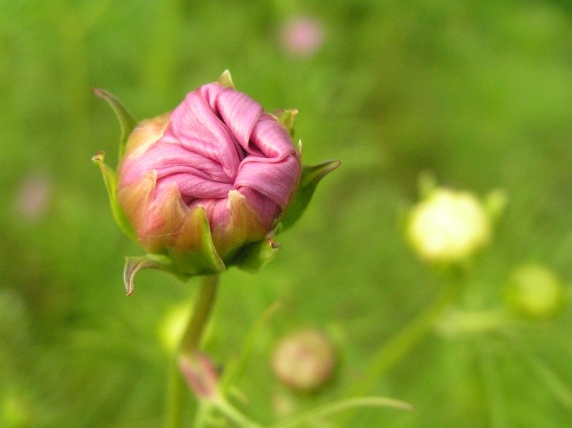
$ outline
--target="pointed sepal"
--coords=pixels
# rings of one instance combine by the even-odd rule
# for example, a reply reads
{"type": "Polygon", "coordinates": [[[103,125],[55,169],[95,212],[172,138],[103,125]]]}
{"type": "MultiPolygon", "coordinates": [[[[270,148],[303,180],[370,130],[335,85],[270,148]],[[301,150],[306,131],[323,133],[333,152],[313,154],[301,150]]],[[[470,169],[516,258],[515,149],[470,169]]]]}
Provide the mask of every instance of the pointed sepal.
{"type": "Polygon", "coordinates": [[[107,191],[113,216],[120,229],[130,238],[136,242],[137,242],[136,235],[130,223],[127,219],[117,200],[117,177],[114,170],[104,163],[105,152],[98,152],[91,160],[97,165],[98,165],[101,171],[107,191]]]}
{"type": "Polygon", "coordinates": [[[235,87],[229,70],[225,70],[217,80],[218,81],[215,82],[224,87],[232,89],[235,89],[235,87]]]}
{"type": "Polygon", "coordinates": [[[276,119],[280,123],[284,126],[289,133],[292,138],[295,132],[295,119],[298,113],[298,109],[279,109],[281,110],[276,110],[271,113],[276,119]]]}
{"type": "Polygon", "coordinates": [[[173,249],[168,248],[169,255],[180,270],[189,276],[220,273],[226,270],[226,266],[218,254],[213,242],[209,224],[204,207],[199,205],[186,215],[184,222],[174,244],[173,249]]]}
{"type": "Polygon", "coordinates": [[[293,226],[303,214],[309,203],[319,182],[329,173],[339,167],[341,161],[335,160],[330,160],[314,166],[304,166],[298,190],[291,203],[281,220],[282,226],[281,232],[286,230],[293,226]]]}
{"type": "Polygon", "coordinates": [[[250,273],[255,273],[275,257],[280,248],[280,244],[274,241],[273,237],[274,233],[270,233],[264,240],[246,245],[239,252],[235,257],[233,263],[240,269],[250,273]]]}
{"type": "Polygon", "coordinates": [[[158,255],[148,254],[141,257],[127,257],[124,269],[124,284],[126,293],[129,297],[134,291],[134,277],[137,272],[144,269],[150,269],[161,270],[173,274],[185,282],[189,277],[179,272],[173,264],[172,260],[167,257],[158,255]]]}
{"type": "Polygon", "coordinates": [[[113,109],[119,121],[121,128],[121,135],[119,147],[119,160],[123,157],[125,149],[125,145],[128,138],[132,131],[138,123],[134,116],[130,113],[121,101],[117,97],[105,90],[96,88],[92,88],[95,95],[105,100],[113,109]]]}

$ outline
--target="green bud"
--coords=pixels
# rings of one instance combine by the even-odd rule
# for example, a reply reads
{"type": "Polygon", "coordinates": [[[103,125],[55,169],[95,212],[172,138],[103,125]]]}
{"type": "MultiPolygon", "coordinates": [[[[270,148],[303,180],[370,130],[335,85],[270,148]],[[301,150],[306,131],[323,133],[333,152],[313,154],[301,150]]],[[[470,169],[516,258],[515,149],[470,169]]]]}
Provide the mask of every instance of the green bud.
{"type": "Polygon", "coordinates": [[[505,296],[507,304],[518,313],[526,317],[533,319],[547,319],[557,314],[564,304],[565,296],[564,286],[561,281],[555,273],[541,264],[532,263],[521,266],[513,271],[509,279],[505,296]]]}
{"type": "Polygon", "coordinates": [[[459,262],[468,258],[487,245],[491,238],[491,220],[482,203],[473,195],[467,192],[460,192],[438,187],[410,210],[408,218],[406,232],[409,243],[420,258],[429,262],[438,263],[450,263],[459,262]]]}

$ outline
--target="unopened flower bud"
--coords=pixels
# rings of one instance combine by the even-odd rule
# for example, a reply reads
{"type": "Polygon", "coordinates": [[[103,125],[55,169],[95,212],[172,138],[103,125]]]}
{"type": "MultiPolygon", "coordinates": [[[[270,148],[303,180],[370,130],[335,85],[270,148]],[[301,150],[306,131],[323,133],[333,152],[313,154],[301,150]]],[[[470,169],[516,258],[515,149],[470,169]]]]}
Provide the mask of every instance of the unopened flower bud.
{"type": "Polygon", "coordinates": [[[324,385],[332,377],[336,364],[336,351],[330,339],[320,331],[314,330],[305,330],[291,334],[280,341],[273,355],[272,362],[272,367],[275,374],[283,383],[297,390],[304,391],[313,391],[324,385]]]}
{"type": "Polygon", "coordinates": [[[527,264],[516,269],[510,276],[506,292],[506,299],[509,306],[517,312],[527,317],[535,319],[545,319],[554,315],[562,308],[565,298],[564,286],[556,274],[549,269],[539,264],[527,264]]]}
{"type": "Polygon", "coordinates": [[[118,202],[133,226],[140,243],[149,253],[167,253],[179,262],[181,270],[193,272],[195,258],[204,251],[205,242],[201,242],[203,224],[208,221],[213,246],[217,256],[224,262],[229,263],[244,244],[262,240],[272,229],[294,196],[301,174],[300,159],[287,130],[271,115],[265,112],[261,106],[246,95],[217,83],[210,83],[188,94],[183,103],[172,112],[143,122],[136,127],[127,142],[126,153],[119,167],[118,202]]]}
{"type": "Polygon", "coordinates": [[[331,162],[302,170],[300,144],[294,146],[291,135],[296,110],[282,110],[275,114],[268,113],[247,95],[235,90],[228,70],[216,82],[204,85],[187,95],[184,101],[171,112],[137,123],[117,98],[102,90],[95,90],[96,94],[107,100],[117,113],[124,131],[117,174],[103,163],[103,154],[96,155],[93,160],[100,165],[108,190],[115,219],[126,234],[137,240],[150,255],[144,257],[127,259],[125,278],[128,293],[132,292],[132,277],[139,269],[154,268],[168,271],[182,278],[222,272],[229,266],[236,265],[246,270],[255,270],[272,258],[278,247],[273,238],[280,221],[286,229],[299,218],[320,179],[340,163],[331,162]]]}
{"type": "Polygon", "coordinates": [[[465,192],[459,192],[441,188],[434,191],[424,200],[414,206],[409,215],[407,229],[407,237],[412,247],[421,258],[430,262],[444,263],[461,261],[471,256],[478,250],[488,244],[491,236],[491,221],[482,203],[472,194],[465,192]]]}

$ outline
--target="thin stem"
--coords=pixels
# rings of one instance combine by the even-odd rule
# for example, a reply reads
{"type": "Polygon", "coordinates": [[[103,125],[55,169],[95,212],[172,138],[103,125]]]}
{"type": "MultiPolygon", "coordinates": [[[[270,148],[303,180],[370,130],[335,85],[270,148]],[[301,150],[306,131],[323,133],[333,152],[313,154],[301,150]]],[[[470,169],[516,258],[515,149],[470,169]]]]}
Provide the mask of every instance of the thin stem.
{"type": "Polygon", "coordinates": [[[262,428],[261,425],[251,420],[235,408],[229,403],[221,396],[213,402],[214,406],[224,415],[230,420],[237,424],[241,427],[246,428],[262,428]]]}
{"type": "Polygon", "coordinates": [[[356,387],[352,392],[352,396],[358,395],[359,396],[366,394],[371,390],[379,378],[386,373],[402,358],[433,328],[440,319],[445,309],[447,309],[455,298],[458,284],[450,284],[445,286],[441,293],[431,306],[414,319],[382,346],[378,350],[370,362],[363,380],[356,387]]]}
{"type": "Polygon", "coordinates": [[[166,401],[166,411],[165,428],[178,428],[183,425],[184,415],[184,401],[186,386],[180,372],[177,359],[173,357],[169,368],[166,401]]]}
{"type": "Polygon", "coordinates": [[[493,353],[491,343],[483,338],[478,344],[480,358],[480,362],[484,384],[486,389],[486,395],[489,403],[490,415],[490,426],[494,428],[504,428],[508,426],[506,419],[506,409],[502,386],[499,376],[497,362],[493,353]]]}
{"type": "Polygon", "coordinates": [[[214,303],[217,291],[218,279],[218,275],[203,276],[200,284],[197,298],[191,319],[181,340],[179,347],[180,354],[188,356],[192,358],[196,355],[199,349],[201,339],[214,303]]]}
{"type": "Polygon", "coordinates": [[[343,400],[325,405],[321,407],[295,416],[285,421],[280,422],[271,426],[270,428],[290,428],[302,424],[303,422],[310,423],[314,420],[324,419],[337,413],[350,409],[354,409],[360,407],[382,407],[395,408],[405,410],[413,410],[413,407],[408,403],[401,401],[383,397],[357,397],[343,400]]]}
{"type": "MultiPolygon", "coordinates": [[[[414,346],[424,337],[426,333],[433,329],[445,310],[450,306],[458,294],[460,284],[453,282],[445,285],[441,293],[431,306],[415,318],[387,342],[381,346],[371,360],[366,370],[363,380],[350,390],[348,397],[362,396],[368,394],[380,377],[387,373],[392,367],[413,349],[414,346]]],[[[353,416],[354,412],[349,412],[341,418],[340,426],[343,426],[349,422],[353,416]]]]}
{"type": "Polygon", "coordinates": [[[188,325],[179,345],[179,352],[173,356],[169,373],[168,389],[166,399],[166,413],[165,428],[179,428],[183,426],[184,420],[184,403],[187,389],[179,367],[179,356],[184,355],[193,359],[197,356],[204,331],[215,300],[218,281],[218,275],[202,276],[195,305],[188,325]]]}

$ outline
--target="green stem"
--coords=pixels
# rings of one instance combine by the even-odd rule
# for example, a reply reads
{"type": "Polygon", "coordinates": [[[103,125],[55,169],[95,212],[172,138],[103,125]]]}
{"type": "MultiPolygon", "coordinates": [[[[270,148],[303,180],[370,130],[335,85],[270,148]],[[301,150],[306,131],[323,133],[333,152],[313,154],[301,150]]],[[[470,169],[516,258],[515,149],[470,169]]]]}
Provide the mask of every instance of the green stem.
{"type": "Polygon", "coordinates": [[[325,405],[316,409],[297,415],[289,419],[270,426],[270,428],[288,428],[302,425],[305,421],[308,425],[313,421],[324,419],[340,412],[361,407],[384,407],[401,409],[406,410],[413,410],[411,405],[401,401],[383,397],[357,397],[343,400],[325,405]]]}
{"type": "Polygon", "coordinates": [[[239,426],[245,428],[262,428],[261,425],[251,420],[235,408],[229,403],[221,396],[213,403],[216,408],[224,415],[230,420],[239,426]]]}
{"type": "Polygon", "coordinates": [[[184,414],[184,400],[186,388],[184,380],[181,376],[177,358],[172,358],[169,369],[166,399],[166,411],[165,428],[177,428],[183,426],[184,414]]]}
{"type": "Polygon", "coordinates": [[[379,378],[385,374],[401,359],[424,337],[426,333],[433,329],[441,317],[445,309],[449,307],[457,293],[458,284],[452,284],[444,287],[442,292],[430,307],[415,318],[387,342],[379,348],[369,364],[364,378],[353,391],[352,396],[358,395],[359,396],[364,395],[371,390],[379,378]]]}
{"type": "Polygon", "coordinates": [[[179,428],[183,426],[184,418],[184,411],[185,393],[187,390],[184,380],[181,375],[178,361],[181,354],[191,358],[195,358],[199,352],[200,343],[214,303],[216,295],[218,280],[218,275],[211,275],[209,276],[203,276],[200,283],[197,297],[190,321],[179,345],[179,351],[173,358],[169,373],[169,381],[166,399],[166,413],[165,428],[179,428]]]}
{"type": "Polygon", "coordinates": [[[190,321],[179,345],[179,351],[180,355],[185,355],[192,358],[196,356],[200,346],[200,342],[215,300],[216,296],[218,281],[218,275],[209,275],[202,277],[195,305],[190,321]]]}
{"type": "Polygon", "coordinates": [[[489,342],[483,338],[478,344],[481,368],[485,389],[487,399],[489,403],[490,415],[490,426],[494,428],[504,428],[508,427],[505,403],[501,382],[499,378],[497,363],[489,342]]]}
{"type": "MultiPolygon", "coordinates": [[[[444,286],[443,290],[431,306],[415,318],[387,342],[381,346],[371,360],[365,372],[364,379],[349,391],[348,397],[362,396],[367,394],[372,390],[379,378],[385,374],[399,361],[410,352],[413,347],[424,337],[426,333],[433,329],[445,310],[449,307],[456,297],[461,285],[455,282],[444,286]]],[[[349,412],[339,419],[342,419],[340,426],[345,425],[353,416],[353,412],[349,412]]]]}

